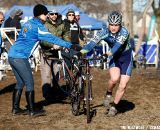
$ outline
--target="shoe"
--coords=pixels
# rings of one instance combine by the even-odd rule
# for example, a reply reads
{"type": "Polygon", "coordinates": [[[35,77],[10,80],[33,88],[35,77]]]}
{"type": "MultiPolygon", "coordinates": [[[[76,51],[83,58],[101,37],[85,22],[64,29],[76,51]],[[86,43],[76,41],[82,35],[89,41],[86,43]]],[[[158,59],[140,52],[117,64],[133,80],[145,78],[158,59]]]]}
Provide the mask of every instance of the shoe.
{"type": "Polygon", "coordinates": [[[113,98],[112,95],[106,95],[106,96],[103,102],[103,104],[108,110],[110,107],[110,103],[113,102],[113,98]]]}
{"type": "Polygon", "coordinates": [[[113,106],[112,107],[111,106],[107,115],[108,117],[112,117],[116,115],[118,113],[117,109],[113,106]]]}

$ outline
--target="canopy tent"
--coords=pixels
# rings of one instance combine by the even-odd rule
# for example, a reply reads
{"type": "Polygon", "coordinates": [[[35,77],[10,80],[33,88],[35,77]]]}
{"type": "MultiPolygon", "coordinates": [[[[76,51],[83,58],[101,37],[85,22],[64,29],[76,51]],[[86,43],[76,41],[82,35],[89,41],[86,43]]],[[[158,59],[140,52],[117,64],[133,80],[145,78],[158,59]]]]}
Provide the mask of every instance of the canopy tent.
{"type": "MultiPolygon", "coordinates": [[[[49,11],[50,10],[56,9],[61,15],[62,13],[62,17],[64,18],[68,10],[69,9],[73,9],[75,11],[79,11],[80,13],[80,26],[84,29],[94,30],[98,30],[103,28],[107,25],[105,23],[94,18],[90,17],[73,4],[67,4],[69,5],[65,5],[53,6],[49,5],[45,6],[47,7],[49,11]]],[[[6,18],[9,17],[10,13],[15,9],[19,9],[23,10],[24,14],[23,15],[23,19],[21,21],[22,24],[33,17],[33,7],[35,6],[18,6],[16,5],[11,8],[11,9],[6,12],[5,16],[6,18]]]]}

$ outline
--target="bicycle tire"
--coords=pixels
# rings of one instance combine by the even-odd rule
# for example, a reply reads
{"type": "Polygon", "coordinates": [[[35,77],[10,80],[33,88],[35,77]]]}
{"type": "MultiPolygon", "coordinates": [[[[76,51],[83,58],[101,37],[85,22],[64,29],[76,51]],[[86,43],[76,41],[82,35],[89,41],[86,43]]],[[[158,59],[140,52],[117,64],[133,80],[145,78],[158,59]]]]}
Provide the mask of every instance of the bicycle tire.
{"type": "Polygon", "coordinates": [[[72,110],[72,114],[76,116],[78,116],[80,112],[80,107],[82,98],[85,98],[81,96],[83,95],[83,94],[82,90],[84,86],[82,85],[84,85],[82,76],[81,75],[78,70],[75,69],[74,71],[76,70],[78,72],[74,72],[75,76],[76,80],[74,81],[75,83],[73,87],[73,92],[71,96],[71,100],[72,110]]]}
{"type": "Polygon", "coordinates": [[[85,85],[86,93],[86,111],[87,119],[87,123],[90,123],[91,121],[90,108],[90,78],[89,80],[90,76],[88,74],[86,77],[86,87],[85,85]]]}
{"type": "Polygon", "coordinates": [[[58,79],[58,85],[60,89],[65,95],[69,96],[71,92],[73,85],[72,77],[71,77],[68,69],[65,65],[64,68],[60,68],[59,72],[57,73],[59,73],[58,76],[59,74],[58,79]]]}

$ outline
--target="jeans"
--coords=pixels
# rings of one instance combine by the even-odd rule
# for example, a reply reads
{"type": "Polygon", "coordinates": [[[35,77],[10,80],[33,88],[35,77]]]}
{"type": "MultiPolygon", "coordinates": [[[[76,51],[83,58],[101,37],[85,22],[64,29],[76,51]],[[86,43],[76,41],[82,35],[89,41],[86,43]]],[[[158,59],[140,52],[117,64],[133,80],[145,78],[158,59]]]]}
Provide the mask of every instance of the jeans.
{"type": "Polygon", "coordinates": [[[8,60],[11,67],[15,76],[17,81],[15,89],[23,89],[24,86],[26,86],[26,91],[33,91],[34,89],[34,82],[32,72],[32,68],[31,70],[30,64],[28,60],[28,59],[17,58],[13,58],[9,57],[8,60]]]}

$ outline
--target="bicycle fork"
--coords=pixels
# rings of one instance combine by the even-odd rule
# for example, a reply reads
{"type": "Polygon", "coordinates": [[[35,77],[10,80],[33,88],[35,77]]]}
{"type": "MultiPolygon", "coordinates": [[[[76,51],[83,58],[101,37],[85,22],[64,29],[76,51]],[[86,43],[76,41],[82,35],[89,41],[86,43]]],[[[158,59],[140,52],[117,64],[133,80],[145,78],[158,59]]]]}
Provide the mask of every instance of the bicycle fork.
{"type": "Polygon", "coordinates": [[[83,88],[84,90],[85,95],[84,100],[85,102],[86,100],[86,99],[87,94],[90,101],[93,99],[92,96],[93,98],[92,93],[92,84],[91,80],[93,79],[93,76],[89,74],[85,74],[87,75],[83,75],[82,77],[85,83],[85,88],[83,88]],[[88,89],[88,90],[87,91],[87,89],[88,89]]]}

